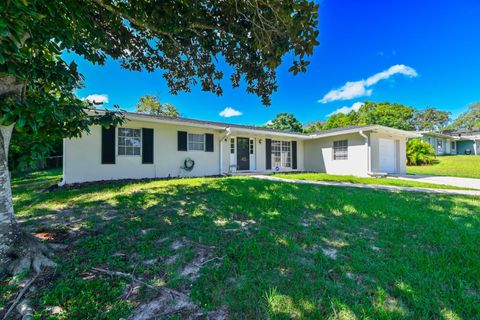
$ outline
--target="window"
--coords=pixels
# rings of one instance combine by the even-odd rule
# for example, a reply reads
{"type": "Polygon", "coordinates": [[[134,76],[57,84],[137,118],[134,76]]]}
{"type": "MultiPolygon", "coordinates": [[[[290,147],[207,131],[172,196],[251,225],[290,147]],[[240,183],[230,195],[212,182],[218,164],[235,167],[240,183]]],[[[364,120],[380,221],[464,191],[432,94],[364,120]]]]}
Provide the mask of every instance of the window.
{"type": "Polygon", "coordinates": [[[437,148],[439,149],[443,149],[443,140],[437,139],[437,148]]]}
{"type": "Polygon", "coordinates": [[[348,140],[343,140],[339,141],[334,141],[333,152],[333,160],[348,160],[348,140]]]}
{"type": "Polygon", "coordinates": [[[118,155],[141,155],[141,129],[122,128],[118,128],[118,155]]]}
{"type": "Polygon", "coordinates": [[[233,154],[235,153],[235,140],[236,139],[232,138],[230,140],[230,153],[233,154]]]}
{"type": "Polygon", "coordinates": [[[254,154],[254,140],[252,139],[250,139],[249,150],[250,154],[254,154]]]}
{"type": "Polygon", "coordinates": [[[191,151],[205,151],[205,134],[196,134],[188,133],[188,150],[191,151]]]}
{"type": "Polygon", "coordinates": [[[271,142],[272,160],[272,168],[278,167],[283,168],[291,168],[291,145],[290,141],[280,141],[272,140],[271,142]]]}
{"type": "Polygon", "coordinates": [[[456,145],[455,141],[452,141],[451,144],[451,149],[454,150],[455,150],[456,146],[456,145]]]}

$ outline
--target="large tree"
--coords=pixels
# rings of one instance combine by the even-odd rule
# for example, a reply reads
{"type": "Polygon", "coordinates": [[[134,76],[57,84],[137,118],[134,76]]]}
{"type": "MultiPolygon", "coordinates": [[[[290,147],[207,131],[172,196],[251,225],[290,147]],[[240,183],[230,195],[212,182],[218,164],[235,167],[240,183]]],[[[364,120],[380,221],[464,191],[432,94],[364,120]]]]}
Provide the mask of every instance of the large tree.
{"type": "Polygon", "coordinates": [[[404,130],[414,130],[414,116],[415,110],[411,107],[396,103],[384,102],[379,103],[366,101],[358,111],[352,111],[347,114],[341,113],[337,113],[330,116],[323,127],[323,130],[326,130],[341,127],[359,125],[381,125],[404,130]]]}
{"type": "Polygon", "coordinates": [[[440,131],[446,128],[446,127],[450,121],[450,112],[442,111],[432,107],[430,107],[423,110],[417,110],[414,115],[413,122],[416,130],[421,131],[440,131]]]}
{"type": "Polygon", "coordinates": [[[279,113],[266,127],[275,129],[280,130],[294,132],[303,132],[303,126],[301,122],[297,120],[293,114],[287,113],[279,113]]]}
{"type": "Polygon", "coordinates": [[[415,110],[411,107],[397,103],[383,102],[380,103],[367,101],[354,115],[356,116],[356,125],[381,125],[404,130],[414,130],[413,119],[415,110]]]}
{"type": "Polygon", "coordinates": [[[168,103],[161,103],[159,97],[152,95],[144,95],[146,96],[140,97],[139,101],[136,105],[136,112],[153,114],[154,115],[161,115],[171,117],[179,117],[179,112],[172,104],[168,103]]]}
{"type": "Polygon", "coordinates": [[[476,127],[480,127],[480,102],[477,102],[470,105],[469,106],[467,111],[458,116],[458,118],[454,120],[451,126],[452,129],[465,129],[470,130],[476,127]]]}
{"type": "Polygon", "coordinates": [[[309,134],[317,132],[323,130],[324,124],[325,126],[325,121],[321,120],[317,120],[317,121],[310,122],[305,124],[303,129],[304,133],[308,133],[309,134]]]}
{"type": "Polygon", "coordinates": [[[306,0],[275,1],[207,0],[190,1],[170,0],[137,1],[101,0],[35,0],[23,1],[7,0],[0,3],[0,185],[0,269],[16,273],[33,267],[38,270],[43,266],[53,264],[46,256],[48,248],[36,242],[19,228],[14,214],[7,161],[9,141],[14,126],[34,132],[65,137],[78,136],[92,124],[113,125],[122,120],[107,112],[90,117],[84,109],[85,105],[71,92],[82,84],[82,79],[74,63],[66,64],[59,55],[65,51],[73,51],[92,63],[104,64],[108,57],[120,60],[124,68],[135,71],[162,69],[164,78],[172,93],[190,90],[191,86],[199,84],[203,90],[222,94],[220,83],[224,75],[218,67],[224,60],[231,68],[230,81],[237,88],[243,80],[247,91],[260,96],[264,104],[270,104],[270,95],[277,89],[276,70],[286,53],[291,53],[291,66],[289,70],[295,74],[306,71],[308,63],[306,57],[312,54],[317,42],[318,5],[306,0]]]}
{"type": "Polygon", "coordinates": [[[350,115],[355,111],[353,111],[348,114],[340,113],[332,114],[325,123],[322,128],[323,130],[327,130],[342,127],[354,125],[357,124],[351,119],[350,115]]]}

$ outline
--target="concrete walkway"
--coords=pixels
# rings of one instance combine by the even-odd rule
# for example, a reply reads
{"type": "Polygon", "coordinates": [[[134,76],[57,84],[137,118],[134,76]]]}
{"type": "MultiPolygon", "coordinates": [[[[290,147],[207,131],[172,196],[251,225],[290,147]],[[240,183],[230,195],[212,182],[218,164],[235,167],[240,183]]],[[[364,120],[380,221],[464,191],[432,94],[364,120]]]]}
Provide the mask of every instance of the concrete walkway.
{"type": "Polygon", "coordinates": [[[480,179],[466,178],[455,177],[443,176],[419,175],[406,175],[398,177],[399,179],[413,181],[437,184],[447,185],[465,188],[478,189],[480,190],[480,179]]]}
{"type": "Polygon", "coordinates": [[[300,184],[319,185],[328,186],[352,187],[357,188],[378,190],[397,191],[420,192],[442,194],[463,195],[480,196],[480,191],[468,190],[460,190],[438,189],[429,188],[409,187],[390,186],[376,185],[367,185],[350,183],[336,182],[319,181],[299,180],[294,180],[286,179],[268,175],[252,175],[251,177],[258,179],[281,182],[300,184]]]}

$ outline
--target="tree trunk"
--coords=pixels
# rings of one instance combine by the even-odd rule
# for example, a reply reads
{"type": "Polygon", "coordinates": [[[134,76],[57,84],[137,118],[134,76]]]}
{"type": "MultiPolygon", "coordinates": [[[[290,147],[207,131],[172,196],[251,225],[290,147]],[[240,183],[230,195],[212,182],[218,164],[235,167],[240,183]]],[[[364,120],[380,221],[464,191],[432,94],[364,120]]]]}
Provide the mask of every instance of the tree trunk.
{"type": "Polygon", "coordinates": [[[0,236],[1,234],[0,243],[0,265],[3,270],[9,261],[8,253],[14,241],[14,235],[17,233],[18,225],[14,216],[10,180],[10,176],[8,168],[8,148],[10,139],[13,129],[13,125],[8,126],[0,126],[0,184],[2,187],[0,190],[0,236]]]}
{"type": "MultiPolygon", "coordinates": [[[[46,245],[42,244],[32,236],[21,230],[15,217],[13,205],[10,178],[10,174],[8,168],[8,151],[14,124],[6,126],[0,124],[0,232],[0,274],[7,272],[11,274],[16,274],[33,268],[38,273],[43,266],[50,267],[56,265],[47,257],[50,251],[46,245]]],[[[0,77],[0,98],[13,98],[19,101],[23,99],[25,86],[21,81],[10,76],[5,77],[0,77]]]]}

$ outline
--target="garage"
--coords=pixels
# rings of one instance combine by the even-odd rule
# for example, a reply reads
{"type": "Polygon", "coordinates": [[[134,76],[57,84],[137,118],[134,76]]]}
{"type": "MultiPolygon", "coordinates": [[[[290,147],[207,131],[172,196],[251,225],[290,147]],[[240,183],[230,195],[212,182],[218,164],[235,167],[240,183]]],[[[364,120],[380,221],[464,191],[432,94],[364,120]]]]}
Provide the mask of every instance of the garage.
{"type": "Polygon", "coordinates": [[[388,139],[384,139],[380,138],[379,141],[379,153],[380,171],[387,173],[396,173],[396,161],[395,144],[395,140],[388,139]]]}

